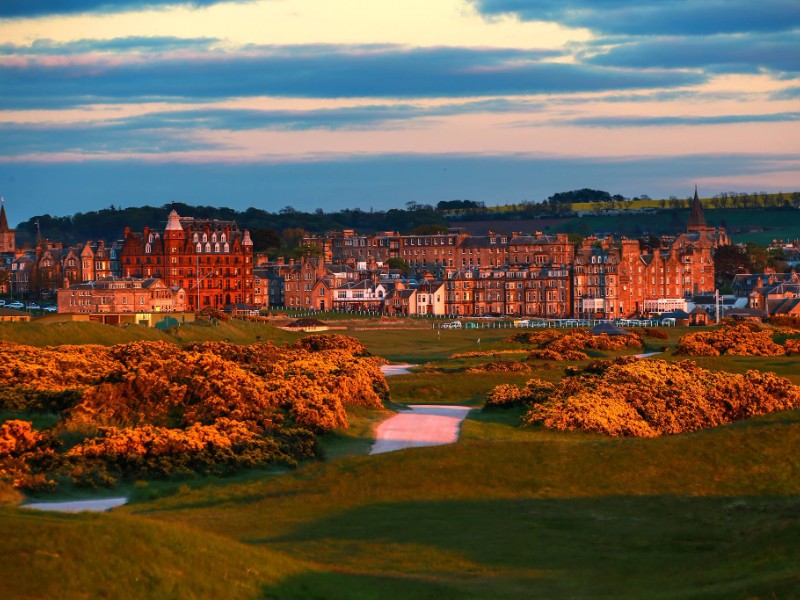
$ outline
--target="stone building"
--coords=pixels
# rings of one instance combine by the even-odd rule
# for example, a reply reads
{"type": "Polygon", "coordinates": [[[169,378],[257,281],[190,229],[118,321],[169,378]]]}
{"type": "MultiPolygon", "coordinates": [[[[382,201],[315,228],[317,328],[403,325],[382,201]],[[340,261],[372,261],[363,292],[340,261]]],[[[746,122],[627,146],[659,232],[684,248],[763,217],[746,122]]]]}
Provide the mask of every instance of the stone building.
{"type": "Polygon", "coordinates": [[[161,278],[168,287],[182,288],[186,291],[188,310],[197,310],[210,307],[219,309],[231,304],[254,304],[253,243],[247,230],[240,230],[234,221],[207,220],[189,217],[180,217],[174,209],[169,215],[166,226],[163,232],[147,228],[141,233],[134,233],[129,228],[125,228],[125,237],[120,254],[122,277],[147,278],[161,278]]]}
{"type": "Polygon", "coordinates": [[[187,295],[184,289],[170,287],[157,277],[144,279],[131,277],[122,278],[108,277],[102,279],[70,285],[65,282],[65,286],[57,292],[59,313],[97,314],[104,313],[139,313],[184,312],[187,307],[187,295]]]}

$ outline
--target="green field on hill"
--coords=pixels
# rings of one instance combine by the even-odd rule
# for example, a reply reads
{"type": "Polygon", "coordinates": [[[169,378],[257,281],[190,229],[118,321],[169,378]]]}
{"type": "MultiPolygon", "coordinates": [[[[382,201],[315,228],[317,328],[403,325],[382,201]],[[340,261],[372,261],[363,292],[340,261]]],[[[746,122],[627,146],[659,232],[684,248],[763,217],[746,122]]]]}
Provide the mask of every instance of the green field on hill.
{"type": "MultiPolygon", "coordinates": [[[[800,412],[790,411],[689,434],[643,439],[622,439],[593,434],[518,427],[521,408],[480,410],[485,394],[497,383],[522,383],[532,376],[555,381],[569,363],[536,360],[533,374],[465,374],[462,368],[521,354],[450,359],[456,353],[520,349],[508,340],[514,329],[432,330],[428,322],[410,322],[406,330],[372,321],[344,323],[375,355],[420,365],[412,374],[389,378],[393,403],[463,403],[476,407],[464,424],[458,444],[367,456],[373,428],[388,413],[366,409],[350,410],[351,428],[322,437],[327,461],[309,463],[285,474],[249,472],[226,479],[198,478],[140,482],[123,490],[134,494],[132,503],[107,515],[59,515],[34,513],[11,507],[0,509],[0,596],[7,598],[57,597],[284,598],[780,598],[796,596],[800,578],[800,412]]],[[[206,338],[246,343],[271,339],[280,344],[301,337],[266,325],[234,321],[215,327],[164,333],[138,328],[118,329],[90,324],[37,328],[35,323],[0,328],[1,339],[39,344],[129,341],[139,335],[180,342],[206,338]]],[[[750,368],[774,371],[800,384],[800,357],[701,357],[694,360],[706,368],[742,372],[750,368]]],[[[682,360],[670,351],[687,329],[668,329],[668,340],[646,339],[645,352],[667,350],[660,358],[682,360]]],[[[592,359],[635,353],[591,351],[592,359]]]]}

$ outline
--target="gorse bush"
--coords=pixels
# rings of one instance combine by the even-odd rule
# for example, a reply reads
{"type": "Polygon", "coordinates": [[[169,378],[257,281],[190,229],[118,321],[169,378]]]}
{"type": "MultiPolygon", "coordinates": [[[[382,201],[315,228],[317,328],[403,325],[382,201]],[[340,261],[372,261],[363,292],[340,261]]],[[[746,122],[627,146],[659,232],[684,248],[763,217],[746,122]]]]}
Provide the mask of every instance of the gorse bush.
{"type": "Polygon", "coordinates": [[[611,361],[595,361],[582,370],[574,369],[556,385],[532,379],[525,387],[514,390],[514,386],[499,386],[490,393],[485,405],[527,404],[532,407],[523,420],[528,424],[541,424],[549,428],[598,432],[610,435],[646,437],[687,432],[716,426],[776,411],[800,408],[800,388],[775,374],[750,371],[742,375],[704,370],[689,360],[675,363],[657,360],[641,360],[626,357],[611,361]]]}
{"type": "Polygon", "coordinates": [[[532,369],[527,365],[517,361],[513,361],[503,360],[467,368],[464,372],[471,373],[493,373],[528,372],[532,369]]]}
{"type": "Polygon", "coordinates": [[[675,354],[690,356],[710,356],[729,355],[752,356],[775,356],[785,354],[784,347],[774,342],[773,338],[774,332],[767,329],[759,330],[744,324],[729,326],[725,326],[717,330],[691,333],[680,338],[675,350],[675,354]]]}
{"type": "Polygon", "coordinates": [[[639,336],[630,334],[610,336],[606,334],[593,334],[585,329],[574,329],[567,332],[553,330],[519,333],[507,339],[506,342],[517,342],[533,347],[528,356],[529,360],[577,361],[589,359],[584,351],[589,349],[600,350],[620,350],[628,348],[642,348],[642,342],[639,336]]]}
{"type": "MultiPolygon", "coordinates": [[[[62,414],[56,430],[80,441],[60,456],[60,468],[78,482],[93,485],[112,483],[121,477],[166,475],[175,472],[221,473],[278,462],[289,465],[314,454],[314,434],[348,426],[345,405],[381,407],[389,389],[379,367],[381,359],[359,357],[366,353],[361,343],[339,335],[326,342],[321,335],[310,342],[284,348],[267,343],[244,346],[214,342],[193,344],[184,348],[165,342],[138,342],[105,348],[93,346],[66,346],[40,349],[10,344],[0,344],[0,362],[6,383],[0,396],[0,408],[15,411],[57,410],[62,414]]],[[[1,447],[31,447],[25,455],[0,455],[14,462],[15,486],[29,487],[30,475],[43,472],[46,461],[35,462],[41,445],[32,444],[38,434],[28,426],[4,429],[8,442],[1,447]]]]}

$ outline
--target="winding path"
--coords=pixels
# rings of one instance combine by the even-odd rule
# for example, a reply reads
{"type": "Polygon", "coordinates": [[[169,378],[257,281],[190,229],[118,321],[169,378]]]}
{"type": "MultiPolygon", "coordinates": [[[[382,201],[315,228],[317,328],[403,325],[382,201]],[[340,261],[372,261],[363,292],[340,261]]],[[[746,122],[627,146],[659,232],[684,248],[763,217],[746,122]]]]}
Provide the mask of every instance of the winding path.
{"type": "Polygon", "coordinates": [[[41,502],[22,505],[20,508],[61,512],[68,512],[72,513],[85,511],[94,512],[104,512],[116,507],[123,505],[127,502],[127,498],[123,497],[117,497],[113,498],[96,499],[72,501],[50,502],[41,502]]]}
{"type": "Polygon", "coordinates": [[[451,444],[456,442],[459,435],[461,423],[470,411],[471,407],[443,405],[409,405],[409,411],[403,411],[381,423],[376,430],[376,441],[370,452],[371,455],[395,451],[407,448],[451,444]]]}

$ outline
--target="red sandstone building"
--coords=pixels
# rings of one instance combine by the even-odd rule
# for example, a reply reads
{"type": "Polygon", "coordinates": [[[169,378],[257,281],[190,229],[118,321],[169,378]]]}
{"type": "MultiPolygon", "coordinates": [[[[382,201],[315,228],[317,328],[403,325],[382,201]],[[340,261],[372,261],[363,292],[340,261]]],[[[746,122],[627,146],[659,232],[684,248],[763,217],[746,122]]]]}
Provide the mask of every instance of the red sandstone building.
{"type": "Polygon", "coordinates": [[[59,313],[86,314],[96,314],[181,312],[186,310],[186,292],[180,288],[171,288],[158,278],[143,279],[107,277],[96,281],[87,282],[65,287],[57,292],[59,313]]]}
{"type": "Polygon", "coordinates": [[[221,308],[231,304],[254,304],[253,244],[248,231],[239,229],[235,222],[180,217],[174,209],[170,214],[163,233],[147,228],[141,233],[133,233],[127,227],[120,258],[123,277],[149,278],[161,278],[168,287],[182,288],[186,293],[187,310],[198,310],[208,307],[221,308]]]}

